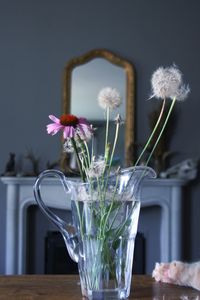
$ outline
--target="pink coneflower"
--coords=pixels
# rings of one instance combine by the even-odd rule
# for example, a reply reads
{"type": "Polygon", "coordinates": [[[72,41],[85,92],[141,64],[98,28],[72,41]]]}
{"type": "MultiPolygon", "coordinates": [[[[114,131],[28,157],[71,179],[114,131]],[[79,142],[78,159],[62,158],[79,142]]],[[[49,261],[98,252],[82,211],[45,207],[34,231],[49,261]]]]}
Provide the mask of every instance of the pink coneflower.
{"type": "Polygon", "coordinates": [[[88,137],[90,133],[91,134],[92,133],[92,129],[88,122],[85,118],[79,118],[74,115],[70,114],[63,114],[59,119],[53,115],[49,115],[49,118],[55,123],[48,124],[47,127],[47,133],[53,135],[57,133],[61,130],[63,131],[63,135],[64,139],[70,138],[74,138],[80,131],[80,138],[84,140],[89,138],[88,137]]]}

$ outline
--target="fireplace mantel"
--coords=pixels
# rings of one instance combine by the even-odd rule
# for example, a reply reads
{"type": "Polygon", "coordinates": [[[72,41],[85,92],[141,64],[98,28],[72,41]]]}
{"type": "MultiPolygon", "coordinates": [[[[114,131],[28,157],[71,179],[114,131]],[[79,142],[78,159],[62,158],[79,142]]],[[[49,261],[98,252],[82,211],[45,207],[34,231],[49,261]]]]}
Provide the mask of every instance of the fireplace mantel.
{"type": "MultiPolygon", "coordinates": [[[[144,181],[141,198],[141,203],[142,207],[160,206],[161,210],[160,239],[161,261],[166,262],[181,259],[182,255],[181,247],[182,243],[181,236],[182,238],[182,226],[181,222],[182,212],[182,201],[183,187],[187,184],[187,180],[177,179],[149,179],[144,181]]],[[[36,204],[33,193],[33,186],[36,179],[32,177],[1,177],[1,181],[7,186],[6,205],[6,217],[5,266],[5,274],[25,274],[26,250],[26,227],[27,208],[31,205],[35,205],[36,204]]],[[[67,200],[57,179],[51,178],[43,180],[45,203],[50,207],[70,210],[70,200],[67,200]]]]}

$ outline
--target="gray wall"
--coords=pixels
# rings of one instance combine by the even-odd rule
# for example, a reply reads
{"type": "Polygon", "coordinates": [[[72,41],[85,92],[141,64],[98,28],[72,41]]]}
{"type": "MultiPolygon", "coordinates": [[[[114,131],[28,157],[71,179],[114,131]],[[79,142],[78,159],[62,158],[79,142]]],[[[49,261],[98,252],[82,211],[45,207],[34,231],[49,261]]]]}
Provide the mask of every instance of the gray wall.
{"type": "MultiPolygon", "coordinates": [[[[50,138],[46,133],[45,126],[48,122],[49,113],[59,114],[61,109],[61,75],[65,63],[74,56],[78,56],[94,48],[106,48],[119,54],[130,60],[135,65],[137,76],[137,135],[139,141],[144,141],[148,131],[148,111],[151,105],[145,101],[149,97],[150,87],[150,77],[153,71],[160,65],[169,65],[175,62],[185,75],[185,81],[190,84],[192,92],[188,100],[177,107],[178,117],[177,125],[171,140],[171,149],[180,153],[177,157],[178,161],[188,157],[200,157],[199,78],[200,56],[200,2],[196,0],[128,0],[124,1],[108,0],[95,1],[91,0],[0,0],[0,111],[1,145],[0,172],[3,172],[10,151],[16,152],[17,159],[24,162],[23,169],[28,168],[27,161],[23,158],[28,149],[32,149],[36,156],[40,156],[41,162],[41,169],[45,167],[47,159],[52,160],[57,158],[59,151],[59,137],[50,138]]],[[[199,199],[200,191],[198,180],[191,185],[188,200],[188,214],[186,218],[187,229],[185,236],[189,245],[187,252],[187,258],[191,260],[200,259],[200,238],[199,234],[200,218],[200,203],[199,199]]],[[[0,190],[0,218],[1,222],[0,231],[1,240],[0,249],[0,273],[4,273],[4,265],[3,256],[4,252],[5,190],[2,184],[0,190]]]]}

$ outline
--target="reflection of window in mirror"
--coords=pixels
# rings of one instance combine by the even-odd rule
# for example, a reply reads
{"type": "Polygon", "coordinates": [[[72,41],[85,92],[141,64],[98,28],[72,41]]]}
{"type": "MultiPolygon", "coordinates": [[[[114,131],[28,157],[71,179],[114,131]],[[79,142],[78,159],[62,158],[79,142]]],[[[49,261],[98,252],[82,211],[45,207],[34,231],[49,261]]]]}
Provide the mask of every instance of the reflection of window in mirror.
{"type": "MultiPolygon", "coordinates": [[[[125,119],[126,99],[126,75],[124,69],[115,65],[104,59],[100,58],[96,58],[89,62],[75,68],[72,73],[71,96],[71,113],[80,116],[85,117],[89,120],[104,120],[104,114],[103,110],[99,107],[97,98],[99,92],[102,88],[109,87],[116,88],[120,95],[122,99],[122,103],[119,108],[119,112],[122,118],[125,119]]],[[[116,110],[113,115],[114,117],[116,114],[116,110]]]]}

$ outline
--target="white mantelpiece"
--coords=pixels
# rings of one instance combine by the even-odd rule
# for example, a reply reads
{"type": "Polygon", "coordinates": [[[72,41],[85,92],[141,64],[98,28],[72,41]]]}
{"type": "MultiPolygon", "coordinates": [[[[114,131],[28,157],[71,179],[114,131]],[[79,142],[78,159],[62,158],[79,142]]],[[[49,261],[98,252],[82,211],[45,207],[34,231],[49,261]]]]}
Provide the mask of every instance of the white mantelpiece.
{"type": "MultiPolygon", "coordinates": [[[[160,240],[161,260],[166,262],[177,259],[181,259],[181,237],[182,223],[181,225],[182,207],[182,188],[188,181],[177,179],[154,179],[152,180],[145,180],[142,191],[142,207],[146,207],[159,206],[161,209],[160,240]]],[[[34,178],[1,177],[3,183],[7,185],[6,210],[6,247],[5,251],[6,255],[5,260],[5,274],[21,274],[25,273],[26,252],[26,228],[27,208],[31,205],[35,205],[36,204],[33,193],[34,178]]],[[[70,210],[70,201],[67,201],[59,182],[56,179],[50,178],[43,181],[44,198],[46,199],[45,203],[50,207],[70,210]]]]}

